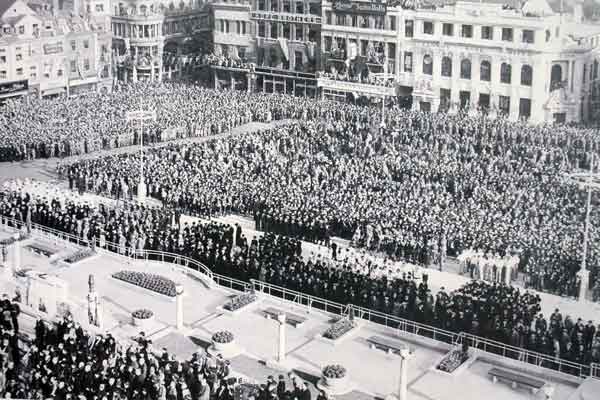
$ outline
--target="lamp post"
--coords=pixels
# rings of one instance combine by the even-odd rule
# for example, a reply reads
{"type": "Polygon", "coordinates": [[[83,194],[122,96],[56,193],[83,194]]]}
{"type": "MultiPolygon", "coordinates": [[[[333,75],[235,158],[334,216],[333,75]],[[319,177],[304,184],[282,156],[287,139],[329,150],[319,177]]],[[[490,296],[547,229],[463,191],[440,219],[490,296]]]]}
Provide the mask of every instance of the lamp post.
{"type": "Polygon", "coordinates": [[[139,124],[140,161],[140,177],[138,187],[138,201],[142,202],[145,200],[147,192],[144,176],[143,142],[143,123],[146,121],[156,121],[156,110],[139,110],[137,111],[126,112],[126,118],[128,122],[133,121],[139,121],[140,125],[139,124]]]}
{"type": "Polygon", "coordinates": [[[410,356],[410,352],[408,348],[404,348],[399,351],[400,359],[400,374],[399,379],[398,400],[407,400],[407,394],[408,372],[408,363],[410,356]]]}
{"type": "Polygon", "coordinates": [[[183,312],[183,300],[184,288],[182,284],[177,284],[176,289],[176,329],[181,331],[184,327],[183,312]]]}
{"type": "Polygon", "coordinates": [[[567,181],[577,184],[588,189],[587,190],[586,211],[584,232],[583,245],[583,251],[580,270],[577,273],[581,281],[578,298],[582,302],[586,296],[587,290],[589,286],[589,277],[590,271],[586,268],[588,244],[589,240],[589,232],[592,189],[600,189],[600,175],[593,172],[594,157],[592,152],[590,163],[590,172],[585,172],[573,173],[565,175],[567,181]]]}

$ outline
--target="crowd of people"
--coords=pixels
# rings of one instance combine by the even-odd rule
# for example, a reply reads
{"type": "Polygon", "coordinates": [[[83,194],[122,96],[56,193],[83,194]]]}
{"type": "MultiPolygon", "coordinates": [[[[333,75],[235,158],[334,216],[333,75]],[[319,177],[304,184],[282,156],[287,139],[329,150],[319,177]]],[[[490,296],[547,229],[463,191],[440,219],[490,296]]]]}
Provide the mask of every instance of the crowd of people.
{"type": "MultiPolygon", "coordinates": [[[[373,129],[375,110],[340,104],[334,111],[323,108],[311,113],[302,112],[303,121],[259,132],[192,144],[180,144],[149,150],[145,154],[146,180],[150,195],[188,214],[206,216],[229,212],[253,215],[259,229],[324,244],[333,236],[352,239],[355,245],[396,258],[426,265],[441,264],[446,256],[457,256],[469,249],[500,258],[519,258],[519,270],[528,274],[528,284],[533,288],[567,296],[576,296],[580,282],[577,275],[583,250],[586,193],[564,179],[564,174],[579,168],[590,169],[591,153],[599,150],[597,139],[591,133],[573,128],[530,128],[504,121],[495,122],[467,117],[428,116],[403,110],[389,111],[386,129],[373,129]]],[[[61,167],[64,176],[82,176],[87,183],[86,190],[119,192],[123,181],[132,189],[139,178],[139,153],[80,161],[61,167]]],[[[587,262],[592,284],[598,280],[599,243],[597,229],[589,229],[587,262]]],[[[598,226],[599,214],[592,208],[591,227],[598,226]]]]}
{"type": "Polygon", "coordinates": [[[455,332],[465,332],[574,361],[585,363],[600,361],[600,331],[591,335],[582,331],[580,321],[572,325],[572,318],[560,319],[560,337],[556,338],[556,323],[541,316],[539,295],[501,284],[492,284],[476,281],[453,293],[447,293],[444,288],[434,295],[429,287],[427,274],[418,277],[405,274],[388,277],[385,272],[369,268],[361,269],[356,267],[356,260],[341,255],[336,262],[324,257],[303,259],[301,242],[296,238],[268,233],[259,238],[247,238],[241,228],[215,222],[203,223],[181,221],[169,212],[136,204],[127,204],[119,208],[95,207],[88,204],[62,204],[56,199],[33,197],[26,193],[8,192],[2,194],[0,202],[0,216],[25,221],[22,215],[29,215],[32,222],[75,235],[97,246],[121,253],[138,249],[152,249],[185,255],[203,263],[216,273],[245,281],[255,279],[344,304],[352,304],[455,332]]]}
{"type": "Polygon", "coordinates": [[[121,86],[111,93],[92,93],[76,98],[42,99],[27,97],[6,101],[0,110],[0,162],[39,158],[72,156],[139,143],[140,122],[135,120],[127,121],[127,112],[139,110],[156,110],[157,121],[144,121],[142,140],[146,143],[221,133],[248,122],[301,116],[297,113],[307,107],[309,100],[304,101],[281,95],[250,94],[242,91],[232,91],[225,94],[221,91],[183,84],[147,82],[121,86]]]}

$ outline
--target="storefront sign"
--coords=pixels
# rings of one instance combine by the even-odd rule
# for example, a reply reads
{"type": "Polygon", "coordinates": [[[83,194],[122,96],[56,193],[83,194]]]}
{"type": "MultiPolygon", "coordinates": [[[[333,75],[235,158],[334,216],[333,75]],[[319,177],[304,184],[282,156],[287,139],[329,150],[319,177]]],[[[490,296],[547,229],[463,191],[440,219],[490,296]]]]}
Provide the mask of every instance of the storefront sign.
{"type": "Polygon", "coordinates": [[[321,17],[317,16],[310,15],[294,14],[282,13],[260,12],[254,12],[250,14],[252,19],[284,22],[293,23],[316,24],[321,24],[321,17]]]}
{"type": "Polygon", "coordinates": [[[51,54],[62,53],[63,49],[62,42],[58,42],[54,43],[50,43],[46,44],[43,46],[44,52],[45,55],[51,54]]]}
{"type": "Polygon", "coordinates": [[[359,2],[361,1],[334,0],[333,5],[333,10],[344,13],[355,14],[386,15],[386,3],[373,1],[359,2]]]}

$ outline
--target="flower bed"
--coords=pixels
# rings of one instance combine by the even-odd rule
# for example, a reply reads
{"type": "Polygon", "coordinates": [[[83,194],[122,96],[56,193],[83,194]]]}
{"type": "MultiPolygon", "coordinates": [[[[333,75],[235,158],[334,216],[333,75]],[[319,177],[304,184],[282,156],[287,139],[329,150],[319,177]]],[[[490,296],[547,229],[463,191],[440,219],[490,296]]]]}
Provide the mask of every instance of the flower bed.
{"type": "Polygon", "coordinates": [[[324,332],[323,337],[329,339],[334,340],[338,339],[356,327],[356,323],[352,320],[344,318],[339,320],[332,325],[324,332]]]}
{"type": "Polygon", "coordinates": [[[88,249],[83,249],[76,252],[72,254],[68,257],[63,260],[65,262],[69,264],[73,264],[78,262],[86,258],[88,258],[95,255],[97,253],[91,249],[87,248],[88,249]]]}
{"type": "Polygon", "coordinates": [[[152,318],[154,314],[151,310],[147,309],[139,309],[132,312],[132,317],[137,319],[144,320],[152,318]]]}
{"type": "Polygon", "coordinates": [[[244,293],[233,298],[227,303],[224,305],[224,309],[230,311],[235,311],[240,309],[256,301],[257,297],[255,293],[244,293]]]}
{"type": "Polygon", "coordinates": [[[347,373],[347,372],[346,368],[341,365],[337,364],[330,364],[332,365],[328,365],[323,368],[322,373],[323,377],[330,379],[340,379],[345,377],[347,373]]]}
{"type": "Polygon", "coordinates": [[[34,253],[42,255],[47,257],[51,257],[59,251],[56,249],[36,244],[31,244],[24,247],[26,248],[26,249],[34,253]]]}
{"type": "Polygon", "coordinates": [[[228,331],[217,331],[211,338],[213,342],[223,344],[230,343],[234,341],[234,336],[232,332],[228,331]]]}
{"type": "Polygon", "coordinates": [[[28,238],[28,235],[21,232],[20,231],[18,238],[19,239],[16,239],[13,237],[12,236],[8,238],[2,239],[0,241],[0,245],[7,246],[11,245],[16,242],[19,241],[24,240],[28,238]]]}
{"type": "Polygon", "coordinates": [[[156,274],[126,270],[113,273],[112,277],[136,286],[170,297],[176,297],[176,283],[165,277],[156,274]]]}
{"type": "Polygon", "coordinates": [[[468,351],[461,349],[455,349],[450,352],[440,361],[436,367],[440,371],[448,373],[452,373],[467,361],[469,357],[468,351]]]}

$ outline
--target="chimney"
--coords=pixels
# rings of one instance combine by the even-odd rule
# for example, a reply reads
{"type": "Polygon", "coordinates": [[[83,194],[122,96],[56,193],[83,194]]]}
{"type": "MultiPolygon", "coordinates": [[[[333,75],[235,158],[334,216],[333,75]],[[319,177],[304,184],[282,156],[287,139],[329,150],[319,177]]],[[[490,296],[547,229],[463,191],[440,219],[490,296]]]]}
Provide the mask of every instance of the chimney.
{"type": "Polygon", "coordinates": [[[582,23],[584,18],[583,11],[583,6],[584,0],[573,0],[573,21],[576,23],[582,23]]]}

